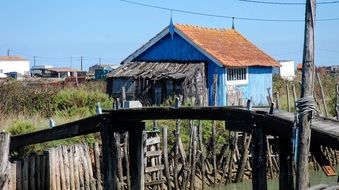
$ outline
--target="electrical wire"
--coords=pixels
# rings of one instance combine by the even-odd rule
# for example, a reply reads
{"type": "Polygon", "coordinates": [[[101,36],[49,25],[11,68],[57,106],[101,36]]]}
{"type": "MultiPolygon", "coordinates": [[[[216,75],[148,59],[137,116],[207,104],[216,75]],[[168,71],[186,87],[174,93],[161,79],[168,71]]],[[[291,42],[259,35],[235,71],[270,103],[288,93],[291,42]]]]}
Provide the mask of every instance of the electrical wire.
{"type": "MultiPolygon", "coordinates": [[[[154,5],[142,3],[126,0],[119,0],[122,2],[147,7],[164,10],[168,11],[177,12],[195,15],[202,16],[214,17],[219,18],[233,19],[247,21],[253,21],[272,22],[305,22],[305,20],[303,19],[271,19],[259,18],[241,17],[229,16],[225,15],[221,15],[205,13],[190,11],[185,10],[168,8],[154,5]]],[[[323,19],[316,19],[316,21],[339,21],[339,18],[325,18],[323,19]]]]}
{"type": "MultiPolygon", "coordinates": [[[[251,0],[238,0],[238,1],[250,3],[264,4],[279,5],[305,5],[305,3],[293,2],[281,2],[267,1],[251,0]]],[[[339,1],[323,1],[325,2],[321,2],[315,3],[318,5],[322,5],[335,4],[339,3],[339,1]]]]}

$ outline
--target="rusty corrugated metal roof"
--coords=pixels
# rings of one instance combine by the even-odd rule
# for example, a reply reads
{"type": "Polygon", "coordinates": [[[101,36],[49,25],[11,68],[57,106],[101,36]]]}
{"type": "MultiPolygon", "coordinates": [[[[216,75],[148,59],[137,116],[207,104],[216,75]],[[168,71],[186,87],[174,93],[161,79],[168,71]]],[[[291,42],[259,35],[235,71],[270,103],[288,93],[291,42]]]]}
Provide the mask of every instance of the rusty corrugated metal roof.
{"type": "Polygon", "coordinates": [[[166,78],[179,79],[184,78],[188,76],[193,76],[196,69],[200,67],[203,67],[204,63],[189,63],[185,62],[181,63],[171,62],[130,62],[132,63],[125,64],[108,74],[107,78],[108,77],[118,78],[119,77],[129,77],[137,79],[138,78],[142,78],[154,80],[158,80],[166,78]]]}
{"type": "Polygon", "coordinates": [[[225,66],[231,67],[254,66],[259,66],[280,67],[279,63],[271,57],[265,53],[244,37],[240,33],[233,29],[226,29],[208,28],[190,25],[175,24],[175,28],[181,32],[190,40],[200,48],[205,51],[225,66]]]}

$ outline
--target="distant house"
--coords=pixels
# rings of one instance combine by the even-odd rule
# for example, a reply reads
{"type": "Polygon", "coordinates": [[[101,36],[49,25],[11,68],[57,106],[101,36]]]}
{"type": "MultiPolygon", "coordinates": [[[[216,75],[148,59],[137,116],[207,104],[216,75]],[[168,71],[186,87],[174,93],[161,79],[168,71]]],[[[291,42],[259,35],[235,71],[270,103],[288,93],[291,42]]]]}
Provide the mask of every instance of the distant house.
{"type": "Polygon", "coordinates": [[[32,76],[38,77],[49,78],[59,78],[76,77],[85,77],[86,73],[85,71],[81,71],[76,69],[70,68],[62,68],[44,67],[31,68],[32,76]]]}
{"type": "MultiPolygon", "coordinates": [[[[122,61],[123,66],[130,64],[136,65],[141,62],[146,67],[148,63],[155,64],[157,63],[162,64],[166,63],[179,64],[204,63],[204,82],[198,85],[205,86],[207,92],[206,97],[208,105],[213,105],[213,78],[216,74],[218,79],[217,87],[217,105],[221,106],[226,105],[235,105],[242,104],[248,99],[252,99],[252,103],[257,106],[261,106],[268,105],[267,98],[267,88],[272,89],[272,68],[281,66],[275,60],[258,48],[234,29],[224,29],[208,28],[196,26],[176,24],[176,25],[171,24],[163,30],[140,48],[122,61]]],[[[114,82],[108,84],[108,88],[118,90],[120,86],[116,87],[114,82]]],[[[122,79],[123,76],[119,77],[112,74],[113,80],[118,78],[122,79]]],[[[187,85],[194,85],[194,82],[189,80],[187,85]]],[[[120,71],[123,73],[128,73],[130,69],[120,71]]],[[[163,87],[161,93],[167,92],[163,87]]],[[[156,76],[152,81],[157,81],[156,76]]],[[[153,95],[153,101],[157,98],[153,95]]],[[[162,71],[156,74],[161,75],[162,71]]],[[[192,86],[187,89],[194,89],[192,86]]],[[[159,93],[154,90],[154,94],[159,93]]],[[[181,94],[184,92],[176,92],[181,94]]],[[[155,72],[151,70],[148,72],[155,72]]]]}
{"type": "Polygon", "coordinates": [[[18,73],[21,75],[29,75],[29,64],[30,64],[29,60],[26,59],[19,56],[0,56],[0,74],[9,73],[18,73]]]}
{"type": "Polygon", "coordinates": [[[89,68],[89,73],[93,74],[95,79],[97,80],[100,79],[105,79],[107,74],[115,69],[119,67],[119,65],[115,64],[97,64],[95,65],[94,65],[90,67],[89,68]]]}
{"type": "Polygon", "coordinates": [[[280,67],[275,67],[273,70],[273,74],[276,74],[285,79],[289,80],[293,80],[295,77],[295,68],[294,61],[288,60],[279,60],[278,63],[282,66],[280,67]]]}

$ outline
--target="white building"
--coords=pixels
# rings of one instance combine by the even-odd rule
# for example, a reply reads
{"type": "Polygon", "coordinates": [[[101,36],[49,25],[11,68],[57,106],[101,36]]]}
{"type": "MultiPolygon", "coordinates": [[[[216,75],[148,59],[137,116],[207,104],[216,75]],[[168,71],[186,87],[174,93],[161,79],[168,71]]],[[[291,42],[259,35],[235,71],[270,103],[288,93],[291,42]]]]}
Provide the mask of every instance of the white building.
{"type": "Polygon", "coordinates": [[[295,77],[295,70],[294,61],[288,60],[280,60],[278,61],[281,66],[281,67],[278,68],[277,66],[273,72],[274,74],[278,74],[279,75],[283,78],[289,80],[293,80],[295,77]]]}
{"type": "Polygon", "coordinates": [[[23,75],[29,75],[29,69],[30,71],[29,64],[30,64],[29,60],[23,58],[18,56],[0,56],[0,73],[4,73],[15,72],[19,73],[23,75]]]}

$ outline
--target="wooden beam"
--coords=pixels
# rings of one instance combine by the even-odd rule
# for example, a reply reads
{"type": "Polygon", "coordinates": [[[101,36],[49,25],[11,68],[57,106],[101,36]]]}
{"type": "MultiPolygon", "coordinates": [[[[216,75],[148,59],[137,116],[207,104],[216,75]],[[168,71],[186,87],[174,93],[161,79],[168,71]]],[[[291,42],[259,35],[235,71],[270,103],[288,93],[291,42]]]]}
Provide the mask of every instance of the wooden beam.
{"type": "Polygon", "coordinates": [[[267,148],[266,134],[262,126],[255,126],[254,124],[253,129],[252,136],[253,140],[253,144],[252,173],[252,189],[255,190],[267,190],[267,179],[266,166],[267,156],[266,152],[267,148]]]}
{"type": "MultiPolygon", "coordinates": [[[[304,50],[303,54],[302,75],[302,81],[301,96],[302,98],[306,97],[313,96],[314,84],[314,72],[315,68],[314,63],[314,33],[316,4],[316,0],[306,0],[305,27],[304,50]]],[[[296,184],[296,189],[299,190],[307,189],[309,185],[309,179],[308,160],[311,137],[311,119],[307,113],[300,119],[301,123],[299,125],[299,133],[300,135],[298,145],[299,148],[297,153],[296,184]]]]}
{"type": "Polygon", "coordinates": [[[74,137],[76,136],[88,134],[100,131],[100,127],[103,122],[108,119],[108,115],[100,115],[96,116],[93,116],[83,119],[65,124],[54,127],[49,129],[41,130],[26,134],[18,135],[11,136],[11,142],[10,147],[11,151],[26,146],[39,143],[55,140],[74,137]]]}
{"type": "Polygon", "coordinates": [[[279,138],[279,189],[282,190],[293,190],[294,188],[293,180],[292,161],[293,163],[292,145],[291,138],[288,138],[281,136],[279,138]]]}
{"type": "Polygon", "coordinates": [[[144,146],[143,131],[145,128],[145,123],[143,122],[136,122],[132,125],[130,125],[129,136],[129,142],[130,158],[131,178],[131,182],[132,190],[144,190],[144,183],[145,185],[144,178],[144,149],[143,151],[144,146]]]}

